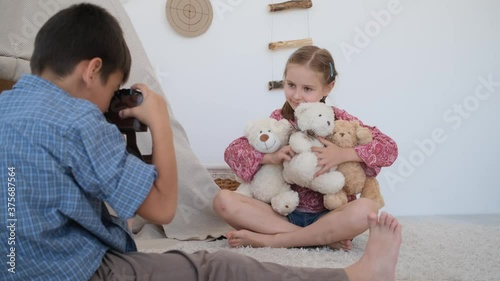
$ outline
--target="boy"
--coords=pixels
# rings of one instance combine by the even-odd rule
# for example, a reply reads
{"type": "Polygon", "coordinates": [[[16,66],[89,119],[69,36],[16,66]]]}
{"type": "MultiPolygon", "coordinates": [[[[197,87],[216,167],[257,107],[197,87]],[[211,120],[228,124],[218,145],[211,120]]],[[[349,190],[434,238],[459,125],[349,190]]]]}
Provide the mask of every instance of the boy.
{"type": "Polygon", "coordinates": [[[6,261],[0,275],[2,280],[224,280],[279,280],[292,273],[310,280],[367,280],[376,276],[381,280],[394,279],[397,256],[401,239],[401,228],[393,217],[384,214],[378,219],[374,214],[370,217],[371,233],[366,252],[361,260],[347,269],[303,269],[263,263],[227,252],[188,254],[176,251],[160,254],[138,253],[126,225],[126,220],[136,213],[154,223],[167,225],[174,216],[177,205],[177,170],[168,111],[164,99],[149,89],[146,85],[138,84],[132,87],[142,91],[144,98],[140,106],[120,112],[121,117],[136,117],[150,128],[153,144],[153,165],[147,165],[126,152],[124,140],[116,127],[107,123],[102,113],[108,108],[113,93],[128,79],[131,63],[131,57],[120,27],[116,20],[102,8],[89,4],[78,4],[59,12],[46,22],[37,34],[31,65],[33,75],[24,75],[11,90],[0,94],[0,188],[3,210],[0,217],[8,226],[0,229],[2,256],[6,261]],[[109,203],[119,217],[110,216],[103,202],[109,203]]]}

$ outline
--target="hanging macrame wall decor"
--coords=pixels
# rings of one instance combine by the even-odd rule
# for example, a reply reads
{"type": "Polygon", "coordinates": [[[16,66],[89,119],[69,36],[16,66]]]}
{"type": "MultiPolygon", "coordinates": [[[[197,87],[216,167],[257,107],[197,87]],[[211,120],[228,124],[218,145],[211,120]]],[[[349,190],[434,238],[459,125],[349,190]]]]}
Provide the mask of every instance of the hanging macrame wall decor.
{"type": "MultiPolygon", "coordinates": [[[[273,51],[284,48],[295,48],[299,47],[313,44],[312,40],[309,33],[309,27],[308,30],[308,38],[294,40],[282,41],[277,41],[273,42],[273,30],[271,32],[271,41],[268,46],[269,50],[273,51]]],[[[272,4],[268,4],[269,12],[275,12],[293,9],[308,9],[312,7],[312,0],[293,0],[285,2],[272,4]]],[[[283,80],[276,80],[272,79],[274,80],[268,82],[268,89],[270,90],[283,88],[283,80]]],[[[274,77],[274,59],[272,59],[272,74],[274,77]]],[[[272,24],[274,21],[274,13],[272,16],[272,24]]],[[[308,26],[309,26],[309,21],[307,22],[308,26]]],[[[273,29],[273,23],[271,28],[273,29]]],[[[274,58],[273,54],[271,57],[274,58]]]]}

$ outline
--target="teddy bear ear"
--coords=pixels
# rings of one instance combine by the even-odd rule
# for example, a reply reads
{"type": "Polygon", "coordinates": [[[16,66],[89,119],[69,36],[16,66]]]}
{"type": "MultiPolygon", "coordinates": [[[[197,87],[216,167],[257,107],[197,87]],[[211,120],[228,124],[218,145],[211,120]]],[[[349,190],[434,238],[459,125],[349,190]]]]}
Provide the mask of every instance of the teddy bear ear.
{"type": "Polygon", "coordinates": [[[360,125],[356,128],[356,133],[358,140],[358,144],[362,145],[371,142],[373,139],[371,132],[369,129],[360,125]]]}
{"type": "Polygon", "coordinates": [[[302,103],[298,105],[294,112],[296,116],[303,113],[305,111],[309,108],[311,107],[311,103],[302,103]]]}
{"type": "Polygon", "coordinates": [[[250,121],[248,122],[247,123],[244,130],[244,136],[248,138],[249,135],[254,125],[254,123],[250,121]]]}
{"type": "Polygon", "coordinates": [[[293,127],[291,126],[290,122],[286,119],[282,119],[278,121],[278,125],[284,129],[289,130],[293,127]]]}
{"type": "Polygon", "coordinates": [[[358,129],[360,128],[360,124],[358,120],[355,120],[351,121],[354,125],[355,128],[358,129]]]}

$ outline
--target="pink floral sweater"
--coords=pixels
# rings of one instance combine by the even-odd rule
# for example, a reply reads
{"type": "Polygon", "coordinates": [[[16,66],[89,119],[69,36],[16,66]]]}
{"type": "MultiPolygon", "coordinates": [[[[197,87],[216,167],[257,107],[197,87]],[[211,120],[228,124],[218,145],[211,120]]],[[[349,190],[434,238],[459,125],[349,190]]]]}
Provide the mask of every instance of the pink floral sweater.
{"type": "MultiPolygon", "coordinates": [[[[360,145],[354,148],[359,157],[363,160],[363,167],[367,176],[376,176],[380,171],[382,167],[389,166],[396,160],[398,153],[397,145],[393,140],[375,127],[365,125],[360,121],[361,125],[370,129],[373,136],[372,142],[364,145],[360,145]]],[[[226,162],[234,172],[234,173],[245,181],[251,181],[261,165],[260,162],[263,158],[263,154],[255,150],[249,143],[245,137],[240,137],[231,143],[225,151],[224,156],[226,162]]],[[[316,213],[325,210],[323,203],[323,195],[304,187],[293,185],[290,187],[299,193],[299,205],[296,210],[303,212],[316,213]]],[[[345,111],[334,107],[332,107],[334,111],[336,120],[360,120],[345,111]]],[[[271,117],[277,120],[283,119],[280,108],[271,113],[271,117]]],[[[351,201],[356,197],[348,199],[351,201]]]]}

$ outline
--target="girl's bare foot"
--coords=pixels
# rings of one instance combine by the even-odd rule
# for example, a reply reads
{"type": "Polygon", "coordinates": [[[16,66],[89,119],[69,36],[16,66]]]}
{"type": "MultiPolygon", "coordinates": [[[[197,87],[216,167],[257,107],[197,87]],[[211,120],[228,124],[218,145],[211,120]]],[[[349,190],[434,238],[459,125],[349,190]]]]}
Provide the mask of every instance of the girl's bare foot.
{"type": "MultiPolygon", "coordinates": [[[[275,235],[269,234],[263,234],[254,232],[247,230],[238,230],[234,231],[228,232],[226,236],[228,240],[228,245],[233,248],[240,247],[248,246],[255,247],[277,247],[273,244],[273,240],[275,237],[275,235]]],[[[327,246],[333,249],[348,251],[352,250],[352,245],[350,240],[343,240],[329,245],[327,246]]]]}
{"type": "Polygon", "coordinates": [[[230,247],[240,247],[244,246],[259,247],[266,247],[270,245],[270,241],[274,235],[263,234],[257,233],[247,230],[238,230],[236,231],[232,231],[227,233],[228,243],[230,247]]]}
{"type": "Polygon", "coordinates": [[[396,219],[383,211],[378,219],[375,213],[368,215],[368,221],[370,233],[364,255],[359,261],[345,269],[350,281],[362,281],[366,280],[375,281],[384,281],[395,280],[396,267],[401,243],[402,242],[401,227],[396,219]]]}
{"type": "Polygon", "coordinates": [[[347,239],[348,240],[344,240],[337,242],[333,243],[327,246],[330,247],[330,248],[335,250],[339,250],[341,249],[347,252],[353,249],[352,248],[351,240],[347,239]]]}

